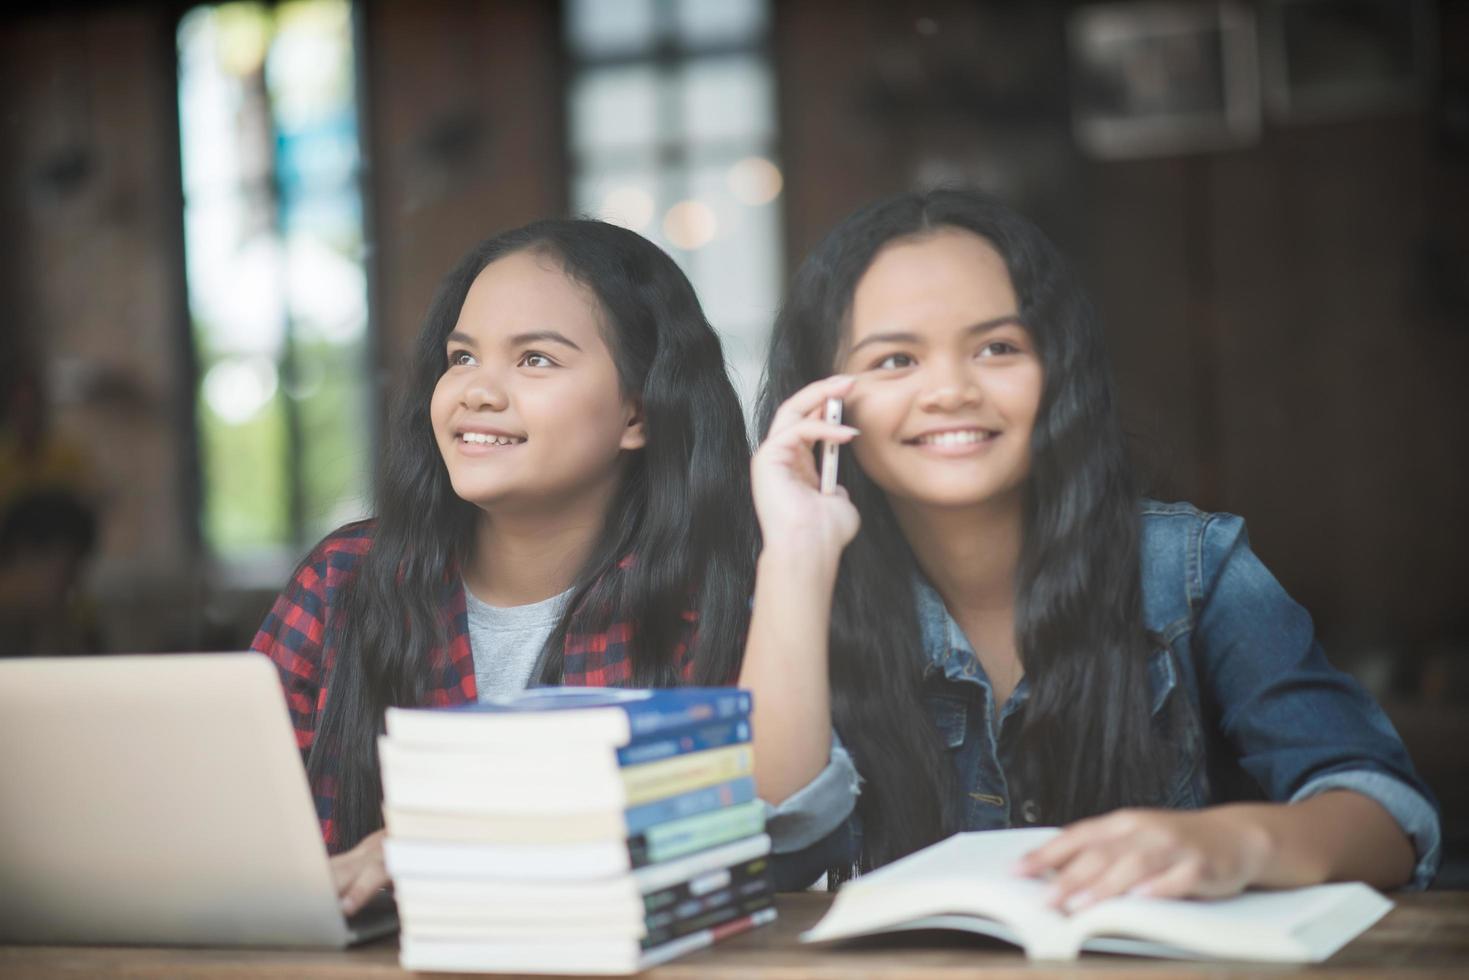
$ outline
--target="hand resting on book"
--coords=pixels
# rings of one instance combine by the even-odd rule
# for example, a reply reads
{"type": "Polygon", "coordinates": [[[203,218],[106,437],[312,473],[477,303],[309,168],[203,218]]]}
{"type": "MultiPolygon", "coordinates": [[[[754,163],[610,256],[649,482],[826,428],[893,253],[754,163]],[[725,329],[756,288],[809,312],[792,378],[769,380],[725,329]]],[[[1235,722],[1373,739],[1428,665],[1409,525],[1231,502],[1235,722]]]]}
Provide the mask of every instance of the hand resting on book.
{"type": "Polygon", "coordinates": [[[1119,894],[1160,898],[1223,898],[1251,888],[1293,888],[1337,880],[1361,880],[1380,888],[1401,886],[1411,872],[1413,854],[1388,814],[1378,803],[1358,793],[1335,791],[1290,804],[1228,804],[1195,811],[1125,809],[1075,823],[1019,860],[1015,872],[1030,876],[1052,876],[1048,904],[1070,914],[1119,894]],[[1370,849],[1354,845],[1364,834],[1384,844],[1370,849]]]}
{"type": "Polygon", "coordinates": [[[1228,808],[1218,807],[1200,811],[1126,809],[1073,824],[1057,837],[1023,857],[1016,871],[1027,876],[1054,875],[1047,904],[1067,912],[1076,912],[1099,901],[1124,893],[1152,897],[1224,897],[1239,893],[1258,877],[1270,851],[1263,830],[1252,823],[1231,819],[1228,808]]]}
{"type": "Polygon", "coordinates": [[[383,843],[386,831],[379,830],[370,834],[348,851],[332,856],[330,860],[331,870],[344,915],[351,916],[359,910],[390,882],[385,865],[383,843]]]}

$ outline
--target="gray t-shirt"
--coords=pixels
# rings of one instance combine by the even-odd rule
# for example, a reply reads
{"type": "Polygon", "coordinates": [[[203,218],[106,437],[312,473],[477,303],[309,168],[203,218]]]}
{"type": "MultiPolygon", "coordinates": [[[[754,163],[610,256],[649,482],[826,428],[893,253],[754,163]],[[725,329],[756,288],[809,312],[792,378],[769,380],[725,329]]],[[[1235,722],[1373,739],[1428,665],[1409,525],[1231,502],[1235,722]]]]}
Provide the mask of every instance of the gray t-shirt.
{"type": "Polygon", "coordinates": [[[559,621],[571,590],[536,603],[510,607],[491,606],[474,596],[466,586],[465,593],[469,636],[473,657],[479,701],[522,693],[529,684],[543,646],[559,621]]]}

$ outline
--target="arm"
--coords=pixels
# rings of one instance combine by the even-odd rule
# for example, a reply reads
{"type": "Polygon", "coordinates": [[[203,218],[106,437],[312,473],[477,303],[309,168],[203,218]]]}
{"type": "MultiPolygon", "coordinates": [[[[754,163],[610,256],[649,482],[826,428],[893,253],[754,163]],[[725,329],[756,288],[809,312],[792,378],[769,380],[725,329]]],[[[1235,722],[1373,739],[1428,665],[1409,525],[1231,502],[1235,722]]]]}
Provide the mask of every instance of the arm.
{"type": "Polygon", "coordinates": [[[1056,872],[1055,903],[1073,909],[1132,888],[1159,896],[1232,894],[1246,887],[1290,887],[1353,878],[1384,888],[1426,883],[1438,858],[1438,816],[1389,723],[1361,686],[1327,664],[1306,611],[1292,600],[1249,549],[1242,522],[1227,515],[1213,515],[1188,544],[1200,558],[1188,589],[1198,613],[1193,641],[1205,695],[1217,708],[1219,733],[1273,804],[1226,804],[1191,813],[1131,810],[1080,822],[1021,863],[1022,873],[1056,872]]]}
{"type": "Polygon", "coordinates": [[[1247,829],[1252,825],[1265,842],[1266,860],[1251,884],[1266,888],[1289,888],[1329,881],[1358,880],[1382,889],[1395,889],[1409,882],[1416,862],[1413,847],[1391,815],[1375,800],[1350,790],[1331,791],[1291,804],[1238,804],[1219,807],[1220,814],[1238,819],[1247,829]]]}
{"type": "MultiPolygon", "coordinates": [[[[280,673],[289,714],[304,761],[314,743],[326,669],[324,640],[329,604],[328,578],[343,571],[342,562],[333,563],[330,546],[326,541],[303,562],[274,603],[250,647],[270,657],[280,673]]],[[[351,916],[389,882],[382,850],[384,831],[372,833],[349,851],[330,856],[331,869],[344,914],[351,916]]],[[[320,788],[312,785],[319,812],[324,812],[320,788]]],[[[331,844],[327,821],[323,821],[323,836],[331,844]]]]}
{"type": "Polygon", "coordinates": [[[857,532],[858,514],[844,493],[821,495],[812,449],[819,439],[847,443],[857,430],[824,422],[819,416],[827,397],[845,397],[853,379],[838,376],[811,384],[790,398],[774,415],[769,433],[752,460],[752,487],[764,545],[758,564],[752,616],[739,683],[754,692],[752,717],[758,794],[777,805],[814,780],[830,759],[831,723],[827,651],[830,608],[841,551],[857,532]]]}
{"type": "Polygon", "coordinates": [[[1394,819],[1373,799],[1352,791],[1330,791],[1298,803],[1227,804],[1191,812],[1159,810],[1125,810],[1072,824],[1064,833],[1024,858],[1016,872],[1028,875],[1055,874],[1049,899],[1053,906],[1072,912],[1123,893],[1155,897],[1227,897],[1249,888],[1293,888],[1337,880],[1360,880],[1384,890],[1400,887],[1412,877],[1414,850],[1394,819]]]}
{"type": "Polygon", "coordinates": [[[313,554],[303,562],[285,588],[277,597],[251,644],[251,649],[264,654],[272,660],[279,673],[297,743],[304,759],[314,741],[323,666],[324,613],[327,600],[322,571],[326,565],[325,557],[313,554]]]}

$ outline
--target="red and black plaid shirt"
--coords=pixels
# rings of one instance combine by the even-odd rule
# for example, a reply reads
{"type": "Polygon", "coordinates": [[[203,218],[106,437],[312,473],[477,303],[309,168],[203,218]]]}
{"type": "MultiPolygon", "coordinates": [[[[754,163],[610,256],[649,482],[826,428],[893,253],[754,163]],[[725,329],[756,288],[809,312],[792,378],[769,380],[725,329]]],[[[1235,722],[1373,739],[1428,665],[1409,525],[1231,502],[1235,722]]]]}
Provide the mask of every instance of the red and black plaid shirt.
{"type": "MultiPolygon", "coordinates": [[[[318,545],[277,599],[251,644],[253,649],[271,657],[280,672],[297,741],[304,757],[314,741],[318,721],[325,705],[335,649],[323,643],[332,627],[338,593],[372,543],[375,525],[370,521],[351,524],[332,533],[318,545]]],[[[473,703],[478,697],[463,584],[448,593],[443,611],[451,625],[448,646],[431,652],[429,667],[430,679],[425,705],[434,707],[473,703]]],[[[629,682],[632,667],[629,649],[631,625],[619,622],[600,634],[567,634],[564,649],[563,684],[570,686],[623,686],[629,682]]],[[[333,778],[315,779],[312,788],[324,838],[333,853],[339,848],[332,817],[335,789],[333,778]]],[[[690,632],[674,652],[686,680],[694,666],[686,656],[697,616],[691,611],[684,614],[690,632]]]]}

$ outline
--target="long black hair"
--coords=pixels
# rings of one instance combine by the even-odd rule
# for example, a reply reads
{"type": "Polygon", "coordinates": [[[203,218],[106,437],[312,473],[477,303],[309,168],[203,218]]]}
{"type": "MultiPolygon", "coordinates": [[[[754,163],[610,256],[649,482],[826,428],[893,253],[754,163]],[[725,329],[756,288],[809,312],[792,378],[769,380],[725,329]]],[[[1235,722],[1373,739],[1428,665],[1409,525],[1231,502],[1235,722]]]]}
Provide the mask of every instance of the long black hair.
{"type": "Polygon", "coordinates": [[[691,607],[699,616],[692,650],[694,684],[727,684],[737,675],[747,624],[753,573],[754,523],[749,501],[749,445],[739,401],[727,376],[719,339],[708,323],[688,280],[664,251],[632,232],[598,220],[544,220],[492,237],[473,248],[439,286],[418,339],[410,376],[391,417],[372,546],[345,584],[326,640],[336,651],[323,715],[307,763],[312,780],[335,780],[334,845],[344,850],[381,825],[381,794],[375,744],[387,705],[421,705],[433,683],[431,652],[446,643],[445,599],[460,586],[460,567],[468,558],[480,509],[455,495],[428,416],[431,394],[447,366],[446,344],[473,281],[487,265],[514,252],[542,253],[595,295],[623,394],[641,403],[647,445],[627,456],[603,527],[548,644],[541,684],[561,682],[565,637],[602,632],[616,622],[631,625],[631,684],[668,687],[681,681],[675,658],[691,607]]]}
{"type": "MultiPolygon", "coordinates": [[[[1060,823],[1127,805],[1159,802],[1158,741],[1150,729],[1147,658],[1154,645],[1143,627],[1138,505],[1099,325],[1078,283],[1054,245],[1035,225],[995,199],[963,189],[902,194],[865,207],[838,224],[799,268],[775,326],[759,408],[761,431],[767,431],[776,407],[800,387],[835,370],[858,282],[883,247],[945,229],[968,230],[989,242],[1004,259],[1020,304],[1019,317],[1034,339],[1043,364],[1044,386],[1031,441],[1032,469],[1024,490],[1022,549],[1016,578],[1015,621],[1017,647],[1030,687],[1016,772],[1006,772],[1011,792],[1036,802],[1043,822],[1060,823]]],[[[917,564],[884,495],[844,449],[843,481],[862,518],[862,529],[843,554],[833,601],[829,664],[834,723],[866,778],[858,810],[863,822],[863,868],[883,864],[958,830],[955,775],[923,706],[925,665],[912,586],[917,564]]]]}

